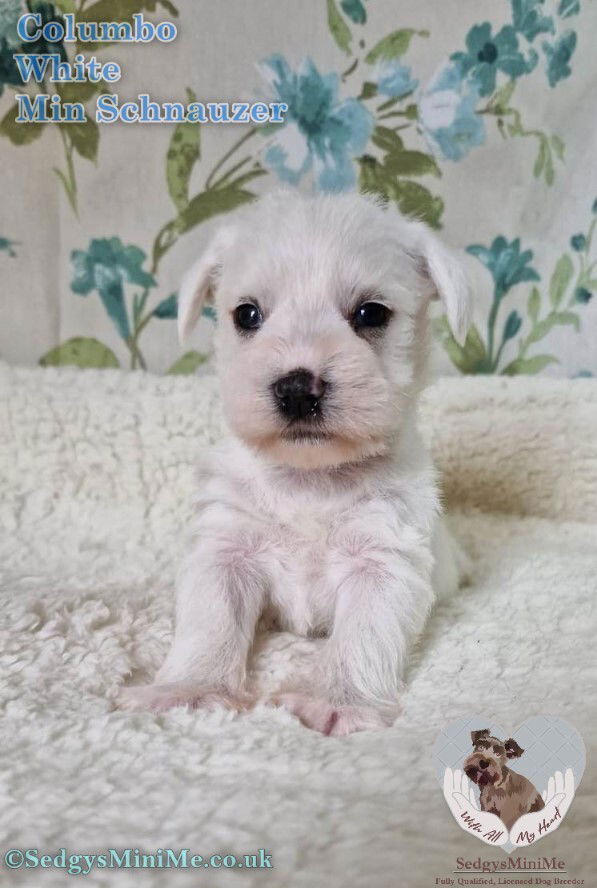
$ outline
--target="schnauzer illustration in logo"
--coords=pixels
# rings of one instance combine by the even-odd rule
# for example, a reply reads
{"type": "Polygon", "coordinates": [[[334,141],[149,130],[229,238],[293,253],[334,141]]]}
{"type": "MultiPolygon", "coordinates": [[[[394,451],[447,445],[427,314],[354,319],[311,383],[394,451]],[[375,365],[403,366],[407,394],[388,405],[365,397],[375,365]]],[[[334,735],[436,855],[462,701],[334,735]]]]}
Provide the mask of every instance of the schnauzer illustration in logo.
{"type": "Polygon", "coordinates": [[[444,795],[455,818],[465,831],[471,831],[485,843],[502,846],[509,842],[514,846],[529,845],[556,829],[560,824],[572,801],[575,789],[573,772],[569,767],[564,775],[558,770],[548,781],[547,787],[540,793],[531,781],[508,766],[509,760],[522,757],[524,751],[513,738],[503,741],[491,735],[489,729],[471,731],[473,750],[464,761],[463,770],[446,768],[444,775],[444,795]],[[478,805],[471,781],[480,789],[478,805]]]}
{"type": "Polygon", "coordinates": [[[489,729],[472,731],[473,752],[465,761],[463,767],[465,773],[480,789],[480,810],[497,815],[509,830],[523,814],[542,810],[545,806],[545,801],[530,781],[525,777],[510,769],[507,764],[509,760],[521,757],[524,751],[513,738],[503,741],[491,736],[489,729]]]}

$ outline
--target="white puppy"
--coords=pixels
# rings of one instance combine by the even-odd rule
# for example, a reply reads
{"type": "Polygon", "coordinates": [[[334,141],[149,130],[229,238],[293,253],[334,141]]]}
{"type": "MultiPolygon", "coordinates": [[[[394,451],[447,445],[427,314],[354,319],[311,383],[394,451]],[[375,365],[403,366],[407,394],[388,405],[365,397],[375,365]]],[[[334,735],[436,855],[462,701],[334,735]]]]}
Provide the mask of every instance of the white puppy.
{"type": "Polygon", "coordinates": [[[179,304],[179,330],[182,338],[194,327],[206,300],[214,300],[217,311],[216,351],[223,409],[233,435],[213,452],[199,484],[195,543],[179,580],[175,640],[153,686],[127,688],[120,697],[122,706],[159,709],[178,704],[243,706],[246,665],[258,621],[265,611],[275,614],[278,626],[300,635],[327,635],[318,667],[308,682],[280,693],[273,701],[290,709],[306,726],[335,735],[384,725],[394,717],[410,646],[422,629],[436,594],[456,588],[459,576],[449,541],[444,535],[434,471],[415,426],[417,398],[424,383],[429,344],[428,301],[439,294],[455,337],[462,342],[469,324],[469,293],[458,263],[428,228],[357,195],[307,198],[285,193],[266,198],[246,209],[220,231],[182,283],[179,304]]]}

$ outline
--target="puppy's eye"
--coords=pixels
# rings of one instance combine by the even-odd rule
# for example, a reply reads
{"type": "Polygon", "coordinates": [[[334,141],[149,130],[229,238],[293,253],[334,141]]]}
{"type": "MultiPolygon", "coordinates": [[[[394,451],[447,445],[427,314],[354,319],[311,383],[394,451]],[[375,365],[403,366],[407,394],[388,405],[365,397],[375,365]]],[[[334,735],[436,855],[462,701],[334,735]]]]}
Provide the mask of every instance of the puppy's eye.
{"type": "Polygon", "coordinates": [[[249,303],[244,303],[236,307],[233,313],[234,323],[239,330],[246,331],[252,331],[256,330],[261,326],[263,319],[260,310],[255,304],[249,303]]]}
{"type": "Polygon", "coordinates": [[[392,312],[384,304],[371,301],[362,304],[357,308],[352,317],[352,324],[356,331],[374,328],[380,328],[386,326],[390,319],[392,312]]]}

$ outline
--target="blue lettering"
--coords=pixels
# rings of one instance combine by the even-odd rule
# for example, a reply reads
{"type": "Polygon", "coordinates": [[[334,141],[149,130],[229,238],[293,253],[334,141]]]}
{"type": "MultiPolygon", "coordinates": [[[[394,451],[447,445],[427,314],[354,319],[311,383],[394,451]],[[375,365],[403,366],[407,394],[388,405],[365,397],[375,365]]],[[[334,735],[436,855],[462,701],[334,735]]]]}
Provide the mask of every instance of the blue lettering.
{"type": "Polygon", "coordinates": [[[233,115],[232,118],[232,122],[249,122],[249,102],[239,102],[237,103],[233,103],[232,108],[233,115]]]}
{"type": "Polygon", "coordinates": [[[114,123],[118,118],[118,95],[113,95],[109,94],[102,94],[97,98],[96,107],[96,122],[101,123],[114,123]]]}
{"type": "Polygon", "coordinates": [[[136,122],[139,117],[139,112],[138,105],[134,102],[124,102],[120,108],[120,118],[125,122],[136,122]]]}
{"type": "Polygon", "coordinates": [[[55,56],[52,54],[44,54],[34,55],[19,53],[15,53],[14,58],[18,68],[21,79],[24,83],[28,83],[32,76],[37,83],[42,83],[45,77],[47,69],[52,59],[55,58],[60,59],[60,56],[55,56]]]}
{"type": "Polygon", "coordinates": [[[163,120],[167,122],[182,122],[186,119],[184,106],[178,102],[164,102],[162,106],[164,114],[163,120]]]}
{"type": "Polygon", "coordinates": [[[227,103],[207,103],[210,122],[230,122],[229,107],[227,103]]]}
{"type": "Polygon", "coordinates": [[[277,123],[284,122],[284,116],[288,109],[288,104],[284,103],[273,102],[269,104],[270,110],[270,121],[277,123]]]}
{"type": "Polygon", "coordinates": [[[204,123],[208,121],[204,105],[199,102],[192,102],[188,105],[187,112],[187,120],[191,122],[200,122],[204,123]]]}
{"type": "Polygon", "coordinates": [[[25,123],[34,121],[39,122],[45,122],[51,119],[47,116],[47,107],[48,95],[38,94],[33,100],[28,94],[18,94],[15,96],[17,103],[18,113],[14,120],[18,123],[25,123]]]}
{"type": "Polygon", "coordinates": [[[252,121],[256,123],[263,123],[269,120],[269,110],[267,104],[260,102],[256,102],[251,107],[250,116],[252,121]]]}
{"type": "Polygon", "coordinates": [[[157,25],[156,30],[156,36],[159,41],[164,42],[170,42],[174,40],[177,35],[177,28],[172,22],[162,22],[157,25]]]}
{"type": "Polygon", "coordinates": [[[17,31],[18,35],[23,42],[34,42],[40,37],[41,13],[27,13],[19,17],[17,24],[17,31]],[[32,23],[38,28],[31,33],[28,32],[27,27],[30,21],[32,23]]]}
{"type": "MultiPolygon", "coordinates": [[[[79,102],[64,102],[62,105],[62,109],[64,113],[62,118],[62,122],[84,122],[86,119],[85,109],[83,104],[79,102]]],[[[60,104],[54,103],[58,106],[56,110],[60,110],[60,104]]]]}
{"type": "Polygon", "coordinates": [[[141,94],[137,97],[140,99],[140,110],[138,114],[139,119],[144,122],[159,122],[160,118],[160,107],[157,102],[151,100],[149,94],[141,94]]]}
{"type": "Polygon", "coordinates": [[[103,79],[107,82],[115,82],[119,80],[121,76],[121,70],[119,64],[115,62],[106,62],[103,67],[103,79]]]}

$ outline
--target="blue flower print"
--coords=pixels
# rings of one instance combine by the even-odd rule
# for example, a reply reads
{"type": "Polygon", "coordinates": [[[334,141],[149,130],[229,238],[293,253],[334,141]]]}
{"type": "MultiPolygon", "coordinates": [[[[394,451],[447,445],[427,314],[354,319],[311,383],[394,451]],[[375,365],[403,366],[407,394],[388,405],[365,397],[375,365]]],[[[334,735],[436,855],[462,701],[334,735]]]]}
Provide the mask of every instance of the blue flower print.
{"type": "Polygon", "coordinates": [[[434,154],[455,161],[462,159],[473,147],[481,145],[485,139],[485,128],[483,120],[475,111],[479,96],[479,89],[477,85],[464,79],[459,64],[452,63],[438,73],[425,88],[419,98],[418,106],[420,123],[434,154]]]}
{"type": "Polygon", "coordinates": [[[23,82],[20,76],[14,57],[14,49],[8,43],[5,37],[0,37],[0,97],[3,93],[5,85],[22,86],[23,82]]]}
{"type": "Polygon", "coordinates": [[[106,310],[123,340],[128,340],[131,333],[124,295],[124,285],[125,281],[147,288],[155,286],[155,278],[141,267],[146,257],[144,251],[134,245],[124,246],[118,237],[91,240],[88,251],[74,250],[71,254],[74,275],[70,286],[74,293],[85,295],[96,289],[106,310]]]}
{"type": "Polygon", "coordinates": [[[586,246],[587,242],[586,236],[582,233],[580,233],[572,236],[570,240],[571,246],[575,251],[580,252],[584,250],[586,246]]]}
{"type": "Polygon", "coordinates": [[[285,124],[277,128],[265,151],[264,163],[284,181],[295,186],[309,170],[313,170],[318,187],[325,192],[349,189],[356,184],[356,174],[352,159],[364,151],[374,126],[373,116],[357,99],[338,100],[339,79],[336,73],[321,75],[310,59],[305,59],[297,73],[293,72],[282,56],[275,55],[263,61],[261,68],[278,100],[288,105],[285,124]]]}
{"type": "Polygon", "coordinates": [[[553,18],[542,14],[544,0],[512,0],[512,15],[513,25],[516,31],[524,35],[528,41],[532,42],[539,33],[554,33],[555,29],[553,18]]]}
{"type": "Polygon", "coordinates": [[[0,237],[0,252],[5,252],[11,257],[16,257],[17,255],[15,248],[17,246],[17,242],[5,237],[0,237]]]}
{"type": "Polygon", "coordinates": [[[560,0],[557,11],[559,16],[563,18],[567,18],[576,15],[580,12],[580,0],[560,0]]]}
{"type": "Polygon", "coordinates": [[[362,25],[366,22],[367,18],[366,10],[361,0],[341,0],[341,8],[350,19],[356,24],[362,25]]]}
{"type": "Polygon", "coordinates": [[[413,92],[418,85],[418,80],[412,78],[410,68],[395,60],[381,60],[376,67],[372,79],[377,84],[378,92],[383,95],[393,98],[400,98],[413,92]]]}
{"type": "Polygon", "coordinates": [[[20,0],[3,0],[0,3],[0,39],[4,39],[9,47],[17,48],[20,42],[17,31],[17,22],[22,12],[20,0]]]}
{"type": "Polygon", "coordinates": [[[467,252],[477,257],[487,268],[493,277],[495,297],[500,300],[512,287],[521,282],[539,280],[540,278],[536,270],[529,265],[533,258],[533,250],[520,251],[520,237],[509,243],[503,236],[497,236],[489,248],[479,245],[472,245],[467,248],[467,252]]]}
{"type": "Polygon", "coordinates": [[[543,47],[547,60],[547,71],[548,81],[551,87],[555,87],[559,81],[568,77],[571,73],[571,68],[569,63],[576,47],[577,37],[575,31],[568,31],[563,34],[551,45],[546,42],[543,43],[543,47]]]}
{"type": "Polygon", "coordinates": [[[467,52],[459,52],[452,55],[451,59],[459,64],[462,72],[478,84],[480,96],[489,96],[495,90],[497,73],[500,70],[512,79],[528,73],[536,66],[538,56],[532,49],[527,60],[520,50],[515,29],[509,25],[503,27],[496,35],[492,35],[492,29],[489,21],[472,27],[466,38],[467,52]]]}

